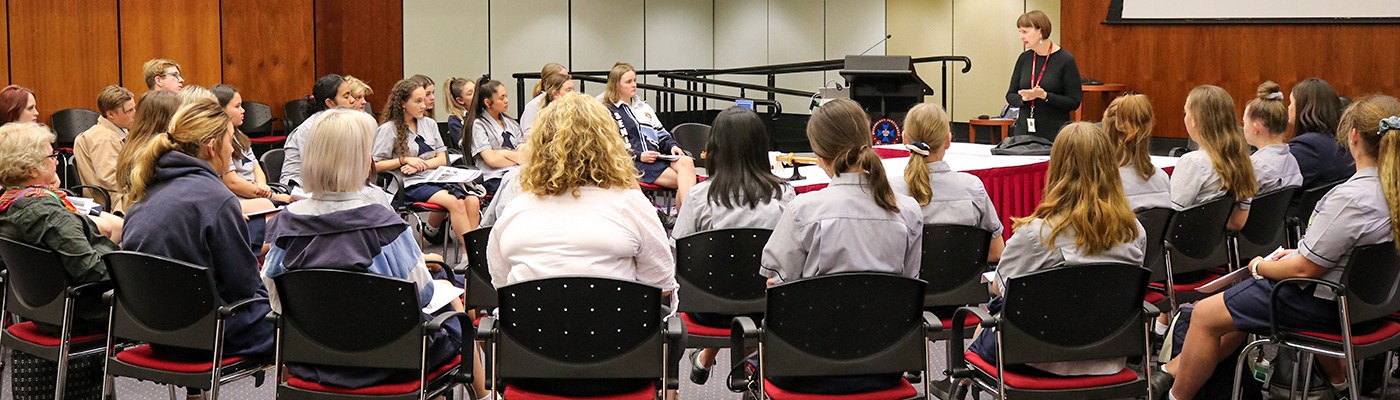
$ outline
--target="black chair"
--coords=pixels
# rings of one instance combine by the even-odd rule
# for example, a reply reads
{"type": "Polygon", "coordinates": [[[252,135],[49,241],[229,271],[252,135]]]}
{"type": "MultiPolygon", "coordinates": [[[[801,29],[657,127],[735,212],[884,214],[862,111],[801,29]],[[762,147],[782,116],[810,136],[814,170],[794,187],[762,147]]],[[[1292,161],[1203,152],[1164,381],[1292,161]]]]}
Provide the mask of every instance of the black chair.
{"type": "Polygon", "coordinates": [[[302,124],[310,115],[309,109],[313,100],[305,98],[301,98],[284,103],[283,107],[284,113],[284,128],[288,133],[302,124]]]}
{"type": "Polygon", "coordinates": [[[636,392],[609,397],[615,399],[648,398],[661,399],[665,390],[678,388],[679,381],[667,378],[669,371],[677,368],[676,360],[667,360],[668,347],[683,346],[683,326],[677,317],[663,322],[661,289],[650,285],[604,277],[565,276],[519,282],[499,288],[499,321],[492,317],[482,318],[476,339],[486,341],[493,358],[491,385],[506,398],[540,396],[512,385],[510,381],[520,379],[542,380],[561,379],[568,381],[625,379],[652,380],[652,384],[636,392]]]}
{"type": "Polygon", "coordinates": [[[690,348],[729,348],[730,329],[705,326],[695,322],[689,313],[706,313],[740,315],[763,313],[765,305],[766,278],[760,275],[762,251],[772,233],[769,229],[719,229],[693,234],[676,240],[676,279],[679,284],[679,316],[686,324],[686,345],[690,348]]]}
{"type": "Polygon", "coordinates": [[[1231,236],[1235,251],[1230,255],[1235,259],[1231,262],[1236,266],[1245,265],[1256,256],[1266,256],[1275,250],[1288,244],[1288,237],[1285,225],[1287,210],[1298,187],[1290,186],[1253,198],[1247,221],[1240,231],[1231,236]]]}
{"type": "MultiPolygon", "coordinates": [[[[992,233],[977,227],[945,224],[925,224],[923,230],[921,268],[919,277],[929,278],[923,302],[925,311],[943,307],[959,307],[981,304],[990,300],[987,285],[981,282],[981,275],[988,270],[988,256],[992,233]]],[[[942,331],[931,333],[931,340],[949,340],[951,319],[945,319],[939,316],[942,331]]],[[[979,321],[967,320],[968,327],[976,325],[979,321]]]]}
{"type": "Polygon", "coordinates": [[[455,272],[462,275],[466,281],[466,297],[465,306],[470,309],[491,309],[498,306],[496,289],[493,285],[487,261],[486,251],[492,227],[487,226],[476,229],[465,234],[463,239],[466,244],[466,261],[455,272]]]}
{"type": "Polygon", "coordinates": [[[262,154],[259,161],[268,180],[267,185],[280,193],[291,193],[290,187],[279,182],[285,158],[285,150],[281,148],[271,149],[262,154]]]}
{"type": "Polygon", "coordinates": [[[57,135],[54,146],[57,150],[64,151],[71,155],[76,137],[98,123],[99,114],[91,110],[79,108],[70,108],[55,112],[51,117],[53,128],[57,135]]]}
{"type": "MultiPolygon", "coordinates": [[[[1339,284],[1312,278],[1292,278],[1279,281],[1273,285],[1299,284],[1330,288],[1337,296],[1341,335],[1312,332],[1281,331],[1276,322],[1285,317],[1278,314],[1281,307],[1271,305],[1273,312],[1268,338],[1249,343],[1241,354],[1248,354],[1253,348],[1268,344],[1306,353],[1302,363],[1307,366],[1306,375],[1310,381],[1314,355],[1318,354],[1345,360],[1350,399],[1360,399],[1360,381],[1355,367],[1359,361],[1400,348],[1400,322],[1386,318],[1400,310],[1400,255],[1394,241],[1379,244],[1355,247],[1352,252],[1339,284]],[[1380,327],[1374,332],[1363,334],[1351,331],[1354,324],[1380,320],[1380,327]]],[[[1235,388],[1239,387],[1240,374],[1248,357],[1241,357],[1236,369],[1235,388]]],[[[1271,304],[1277,304],[1279,291],[1274,289],[1271,304]]],[[[1389,371],[1391,357],[1387,356],[1384,371],[1389,371]]],[[[1304,389],[1310,388],[1310,382],[1305,380],[1304,389]]],[[[1238,399],[1240,394],[1236,391],[1234,399],[1238,399]]]]}
{"type": "Polygon", "coordinates": [[[1206,298],[1207,294],[1195,290],[1215,279],[1213,275],[1185,283],[1176,283],[1176,277],[1190,273],[1197,273],[1230,264],[1226,226],[1234,208],[1235,200],[1232,195],[1227,194],[1214,200],[1177,212],[1170,226],[1165,244],[1167,273],[1166,290],[1162,282],[1149,283],[1156,290],[1165,290],[1173,311],[1178,305],[1206,298]]]}
{"type": "Polygon", "coordinates": [[[68,362],[69,358],[100,354],[103,350],[102,333],[72,337],[73,320],[77,302],[95,304],[103,292],[112,286],[107,281],[73,285],[54,251],[33,246],[0,236],[0,257],[7,268],[0,272],[0,277],[6,285],[3,309],[0,321],[13,321],[17,315],[27,321],[7,326],[0,337],[0,344],[7,350],[15,350],[58,363],[55,397],[62,400],[66,386],[68,362]],[[54,337],[41,332],[35,322],[62,327],[60,336],[54,337]]]}
{"type": "Polygon", "coordinates": [[[702,154],[705,152],[711,128],[709,125],[694,123],[683,123],[675,127],[671,132],[678,145],[688,154],[697,160],[702,158],[702,154]]]}
{"type": "Polygon", "coordinates": [[[955,335],[962,333],[963,325],[957,322],[974,315],[980,318],[984,327],[995,327],[998,358],[994,364],[969,351],[964,353],[962,341],[948,341],[948,364],[953,376],[971,383],[975,388],[991,392],[995,398],[1036,399],[1099,399],[1152,397],[1149,387],[1151,368],[1142,376],[1127,368],[1109,376],[1051,377],[1023,375],[1006,369],[1007,365],[1035,363],[1094,360],[1122,357],[1145,357],[1149,353],[1148,332],[1158,310],[1142,300],[1150,272],[1136,265],[1106,263],[1059,267],[1009,279],[1005,291],[1005,305],[1000,315],[993,317],[979,307],[963,307],[955,314],[953,328],[955,335]]]}
{"type": "Polygon", "coordinates": [[[243,106],[245,110],[244,122],[239,128],[252,142],[256,153],[260,155],[268,149],[275,148],[280,148],[286,139],[286,135],[274,135],[274,123],[278,120],[273,117],[271,108],[267,104],[250,101],[243,101],[243,106]]]}
{"type": "Polygon", "coordinates": [[[110,192],[106,189],[101,187],[90,185],[84,185],[76,164],[76,157],[67,157],[66,159],[61,157],[60,160],[59,171],[62,183],[62,187],[68,192],[82,197],[89,197],[95,195],[101,198],[106,211],[112,211],[112,204],[110,192]],[[90,190],[91,192],[83,190],[85,189],[90,190]]]}
{"type": "MultiPolygon", "coordinates": [[[[731,334],[732,348],[741,348],[746,340],[756,339],[759,347],[759,364],[757,382],[741,377],[731,377],[729,384],[732,391],[750,390],[756,385],[761,399],[785,400],[811,397],[772,385],[769,377],[801,377],[887,374],[897,375],[903,372],[921,372],[927,394],[928,342],[928,332],[941,328],[935,316],[923,311],[924,281],[891,274],[859,272],[838,274],[802,279],[768,287],[765,317],[761,328],[747,317],[734,318],[731,334]]],[[[898,378],[898,386],[878,392],[858,394],[861,398],[898,399],[916,398],[917,390],[905,380],[898,378]]],[[[731,351],[733,365],[740,365],[745,359],[743,352],[731,351]]]]}
{"type": "Polygon", "coordinates": [[[1316,206],[1331,190],[1342,183],[1346,182],[1346,179],[1333,182],[1320,184],[1302,191],[1298,196],[1296,204],[1290,208],[1290,214],[1287,220],[1287,228],[1290,232],[1290,248],[1296,248],[1301,240],[1307,229],[1316,206]]]}
{"type": "Polygon", "coordinates": [[[114,287],[104,298],[111,306],[106,365],[107,384],[104,388],[104,398],[112,397],[111,377],[127,377],[169,385],[189,388],[205,390],[210,399],[217,399],[222,385],[251,376],[260,387],[266,371],[274,367],[266,357],[224,357],[225,319],[239,313],[247,313],[252,305],[268,302],[268,298],[249,298],[225,305],[220,296],[209,268],[165,257],[129,251],[118,251],[104,255],[114,287]],[[208,362],[182,362],[161,357],[151,349],[150,344],[155,344],[209,351],[214,355],[208,362]],[[114,344],[117,339],[148,343],[129,349],[117,349],[114,344]]]}
{"type": "MultiPolygon", "coordinates": [[[[1168,271],[1166,266],[1165,237],[1176,213],[1173,208],[1152,208],[1139,211],[1136,213],[1138,221],[1145,228],[1147,239],[1147,245],[1143,266],[1151,272],[1150,282],[1162,282],[1168,279],[1168,271]]],[[[1144,300],[1155,305],[1160,309],[1172,307],[1170,303],[1163,303],[1167,298],[1166,289],[1147,291],[1144,300]]]]}
{"type": "Polygon", "coordinates": [[[429,321],[424,321],[415,286],[410,281],[368,273],[342,270],[296,270],[274,277],[283,313],[269,316],[277,322],[279,335],[277,364],[296,363],[336,366],[405,369],[418,371],[419,380],[354,389],[331,387],[293,377],[277,384],[278,399],[363,399],[400,400],[433,398],[454,390],[461,382],[471,382],[473,347],[470,340],[464,341],[462,355],[443,366],[427,365],[425,354],[429,336],[439,331],[451,318],[459,318],[466,333],[467,314],[456,312],[443,313],[429,321]]]}

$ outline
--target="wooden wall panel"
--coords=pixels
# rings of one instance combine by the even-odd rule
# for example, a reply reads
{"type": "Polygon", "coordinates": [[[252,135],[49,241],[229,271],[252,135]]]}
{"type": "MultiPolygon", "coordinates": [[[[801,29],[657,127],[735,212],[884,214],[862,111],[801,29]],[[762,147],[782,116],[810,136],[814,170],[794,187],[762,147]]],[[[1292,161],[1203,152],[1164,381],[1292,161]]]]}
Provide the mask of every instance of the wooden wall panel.
{"type": "Polygon", "coordinates": [[[120,0],[121,60],[121,84],[138,95],[147,90],[142,67],[147,60],[158,58],[166,58],[180,64],[182,73],[187,85],[200,85],[206,88],[222,82],[220,15],[219,0],[120,0]]]}
{"type": "Polygon", "coordinates": [[[222,19],[223,77],[225,83],[238,87],[245,101],[255,101],[270,105],[275,117],[283,117],[282,104],[308,94],[315,79],[314,9],[313,0],[223,0],[221,4],[222,19]]]}
{"type": "Polygon", "coordinates": [[[40,121],[47,123],[52,112],[68,108],[86,108],[95,110],[97,94],[103,86],[120,82],[119,68],[117,0],[10,0],[8,4],[10,72],[11,81],[34,90],[40,112],[40,121]]]}
{"type": "MultiPolygon", "coordinates": [[[[328,74],[352,75],[366,82],[375,92],[367,99],[377,111],[384,104],[393,85],[405,76],[404,64],[403,0],[364,1],[360,0],[315,0],[315,28],[316,78],[328,74]]],[[[314,82],[305,82],[302,89],[309,93],[314,82]]],[[[434,76],[439,85],[447,76],[434,76]]],[[[445,111],[444,100],[438,99],[439,108],[445,111]]],[[[445,120],[446,115],[439,113],[439,120],[445,120]]],[[[409,71],[407,76],[419,72],[409,71]]]]}
{"type": "Polygon", "coordinates": [[[1103,25],[1109,1],[1063,1],[1060,25],[1055,30],[1062,33],[1062,45],[1076,57],[1081,75],[1107,82],[1127,84],[1129,89],[1148,95],[1153,102],[1156,120],[1155,137],[1187,137],[1182,121],[1184,101],[1190,90],[1197,85],[1210,84],[1220,86],[1232,94],[1239,110],[1253,97],[1257,86],[1268,79],[1280,83],[1286,93],[1299,81],[1312,77],[1325,79],[1341,94],[1356,98],[1372,93],[1400,95],[1400,64],[1387,55],[1395,37],[1400,37],[1400,25],[1103,25]]]}
{"type": "MultiPolygon", "coordinates": [[[[9,44],[9,33],[7,29],[0,29],[0,83],[6,85],[10,85],[9,44]]],[[[0,20],[8,20],[8,7],[0,7],[0,20]]]]}

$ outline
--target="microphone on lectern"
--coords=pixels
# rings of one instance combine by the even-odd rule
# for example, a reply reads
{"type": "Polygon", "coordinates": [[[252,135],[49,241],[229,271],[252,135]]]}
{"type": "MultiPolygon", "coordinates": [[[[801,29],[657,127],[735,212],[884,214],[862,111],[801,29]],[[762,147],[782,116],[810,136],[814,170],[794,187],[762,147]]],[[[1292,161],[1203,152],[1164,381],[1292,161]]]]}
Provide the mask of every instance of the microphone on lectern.
{"type": "Polygon", "coordinates": [[[892,36],[887,34],[884,38],[876,43],[866,50],[860,54],[858,55],[864,55],[889,39],[893,37],[892,36]]]}

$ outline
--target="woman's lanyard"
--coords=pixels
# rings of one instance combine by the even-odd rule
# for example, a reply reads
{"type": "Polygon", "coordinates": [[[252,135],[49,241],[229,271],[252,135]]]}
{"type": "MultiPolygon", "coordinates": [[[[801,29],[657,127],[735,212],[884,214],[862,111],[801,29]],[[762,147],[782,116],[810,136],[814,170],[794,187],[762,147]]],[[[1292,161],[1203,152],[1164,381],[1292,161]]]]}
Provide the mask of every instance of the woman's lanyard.
{"type": "MultiPolygon", "coordinates": [[[[1046,54],[1046,62],[1043,64],[1039,75],[1037,76],[1034,70],[1036,56],[1033,54],[1032,60],[1031,81],[1031,87],[1032,89],[1039,86],[1043,79],[1048,63],[1049,53],[1046,54]]],[[[1035,101],[1034,97],[1031,101],[1031,117],[1034,117],[1035,101]]]]}

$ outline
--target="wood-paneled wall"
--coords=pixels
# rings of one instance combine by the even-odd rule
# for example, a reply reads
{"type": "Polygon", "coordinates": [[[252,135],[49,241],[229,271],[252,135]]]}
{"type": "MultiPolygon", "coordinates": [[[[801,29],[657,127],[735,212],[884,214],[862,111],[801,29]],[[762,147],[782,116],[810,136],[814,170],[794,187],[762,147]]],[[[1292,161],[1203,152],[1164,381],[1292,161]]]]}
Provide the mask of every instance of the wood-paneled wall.
{"type": "Polygon", "coordinates": [[[96,95],[106,85],[119,84],[139,94],[147,90],[140,66],[151,58],[167,58],[179,63],[187,85],[211,86],[222,82],[238,87],[245,100],[270,104],[276,117],[282,117],[282,104],[310,93],[316,77],[327,73],[352,74],[366,80],[375,89],[378,106],[396,80],[403,76],[402,0],[367,1],[341,0],[0,0],[0,19],[8,22],[8,30],[0,30],[0,58],[0,80],[34,89],[43,122],[49,122],[51,113],[66,108],[96,109],[96,95]]]}
{"type": "Polygon", "coordinates": [[[1129,89],[1149,96],[1153,103],[1156,122],[1154,137],[1187,137],[1183,124],[1183,105],[1188,92],[1197,85],[1210,84],[1224,88],[1234,97],[1239,113],[1254,95],[1257,85],[1268,80],[1279,82],[1287,93],[1299,81],[1313,77],[1325,79],[1341,94],[1356,98],[1373,93],[1400,95],[1400,65],[1392,56],[1395,38],[1400,37],[1400,25],[1103,25],[1109,1],[1062,1],[1061,24],[1054,29],[1061,33],[1063,47],[1075,55],[1081,75],[1106,82],[1127,84],[1129,89]]]}

